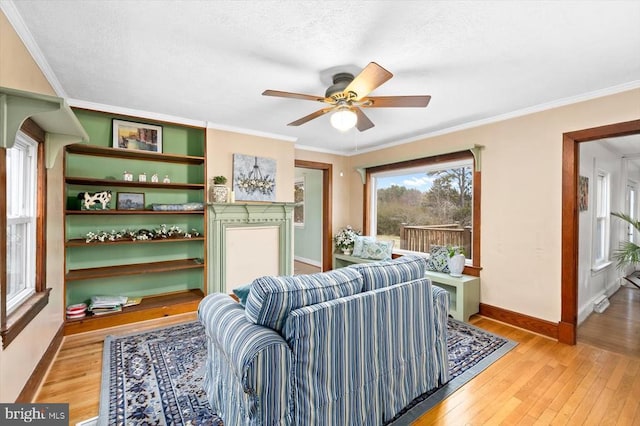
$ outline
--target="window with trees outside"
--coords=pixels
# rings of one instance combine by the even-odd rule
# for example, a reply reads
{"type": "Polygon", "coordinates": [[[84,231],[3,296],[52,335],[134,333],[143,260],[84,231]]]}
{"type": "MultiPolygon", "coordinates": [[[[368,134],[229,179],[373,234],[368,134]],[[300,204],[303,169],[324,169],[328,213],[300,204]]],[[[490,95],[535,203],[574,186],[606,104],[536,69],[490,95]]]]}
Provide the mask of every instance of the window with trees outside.
{"type": "Polygon", "coordinates": [[[379,240],[394,240],[394,252],[416,252],[429,253],[433,246],[451,246],[463,248],[468,264],[480,265],[472,260],[478,255],[473,250],[480,245],[474,243],[474,238],[479,238],[474,233],[474,204],[480,187],[474,189],[474,178],[478,172],[474,172],[474,158],[470,151],[420,159],[376,167],[367,169],[368,207],[365,222],[368,234],[374,236],[379,240]]]}

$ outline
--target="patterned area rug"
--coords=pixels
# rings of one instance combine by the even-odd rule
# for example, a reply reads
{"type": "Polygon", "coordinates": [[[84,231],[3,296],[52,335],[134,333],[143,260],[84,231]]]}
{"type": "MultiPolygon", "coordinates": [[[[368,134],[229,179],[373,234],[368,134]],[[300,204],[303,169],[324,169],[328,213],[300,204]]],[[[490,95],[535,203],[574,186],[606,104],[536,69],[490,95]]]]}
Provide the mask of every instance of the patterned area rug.
{"type": "MultiPolygon", "coordinates": [[[[205,334],[198,321],[121,337],[108,336],[105,340],[100,408],[99,425],[222,425],[222,421],[210,409],[202,384],[206,359],[205,334]]],[[[450,382],[418,398],[408,407],[388,424],[399,425],[409,424],[474,377],[514,347],[516,343],[467,324],[450,319],[448,326],[449,361],[451,370],[450,382]]]]}

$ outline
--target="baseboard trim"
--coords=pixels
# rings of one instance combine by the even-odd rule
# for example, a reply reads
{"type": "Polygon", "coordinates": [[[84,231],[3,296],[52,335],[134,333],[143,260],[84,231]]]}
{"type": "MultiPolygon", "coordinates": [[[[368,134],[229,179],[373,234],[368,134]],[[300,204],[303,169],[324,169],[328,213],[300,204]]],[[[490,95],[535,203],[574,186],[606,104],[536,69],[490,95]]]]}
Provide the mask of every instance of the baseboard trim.
{"type": "Polygon", "coordinates": [[[64,323],[60,325],[60,326],[49,345],[47,349],[36,366],[31,375],[25,384],[21,392],[18,396],[15,402],[18,403],[31,403],[35,398],[41,383],[44,379],[49,367],[52,363],[58,350],[61,345],[64,334],[64,323]]]}
{"type": "Polygon", "coordinates": [[[314,266],[321,268],[322,266],[322,262],[312,259],[310,259],[298,256],[294,256],[294,260],[297,261],[314,266]]]}
{"type": "Polygon", "coordinates": [[[479,310],[479,314],[489,318],[493,319],[531,331],[555,339],[559,338],[558,324],[523,314],[498,307],[481,303],[480,302],[479,310]]]}

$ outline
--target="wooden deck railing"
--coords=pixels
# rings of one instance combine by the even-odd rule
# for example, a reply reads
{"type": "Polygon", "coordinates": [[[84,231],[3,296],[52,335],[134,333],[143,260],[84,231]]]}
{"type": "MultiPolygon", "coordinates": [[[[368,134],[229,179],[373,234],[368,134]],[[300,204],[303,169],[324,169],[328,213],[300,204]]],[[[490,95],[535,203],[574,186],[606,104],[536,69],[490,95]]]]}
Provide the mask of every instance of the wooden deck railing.
{"type": "Polygon", "coordinates": [[[403,224],[400,228],[400,248],[402,249],[421,252],[428,253],[433,245],[446,246],[454,246],[463,247],[467,258],[471,258],[471,227],[462,227],[457,224],[448,224],[423,226],[407,225],[403,224]]]}

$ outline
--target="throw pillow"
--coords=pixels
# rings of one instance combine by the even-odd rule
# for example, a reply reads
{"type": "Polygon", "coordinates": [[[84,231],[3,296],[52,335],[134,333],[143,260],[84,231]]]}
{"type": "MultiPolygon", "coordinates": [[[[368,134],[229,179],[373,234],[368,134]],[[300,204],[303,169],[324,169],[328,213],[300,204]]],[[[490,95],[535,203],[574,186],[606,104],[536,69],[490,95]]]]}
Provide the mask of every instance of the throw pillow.
{"type": "Polygon", "coordinates": [[[279,332],[281,331],[290,312],[298,308],[360,293],[362,289],[362,276],[357,271],[347,268],[342,268],[332,271],[306,275],[284,276],[268,276],[254,279],[245,308],[245,315],[250,322],[268,327],[279,332]]]}
{"type": "Polygon", "coordinates": [[[364,259],[385,260],[390,260],[393,248],[394,242],[392,241],[372,241],[365,240],[363,243],[362,252],[359,257],[364,259]]]}
{"type": "Polygon", "coordinates": [[[238,297],[239,301],[239,303],[243,306],[245,306],[250,290],[252,286],[252,282],[233,289],[233,293],[238,297]]]}
{"type": "Polygon", "coordinates": [[[365,241],[375,241],[375,237],[369,236],[356,236],[354,246],[352,253],[353,258],[354,257],[362,257],[362,252],[363,246],[365,241]]]}
{"type": "Polygon", "coordinates": [[[449,272],[448,263],[448,259],[449,257],[447,248],[443,246],[435,245],[431,247],[430,256],[427,261],[426,269],[432,271],[442,272],[447,273],[449,272]]]}

